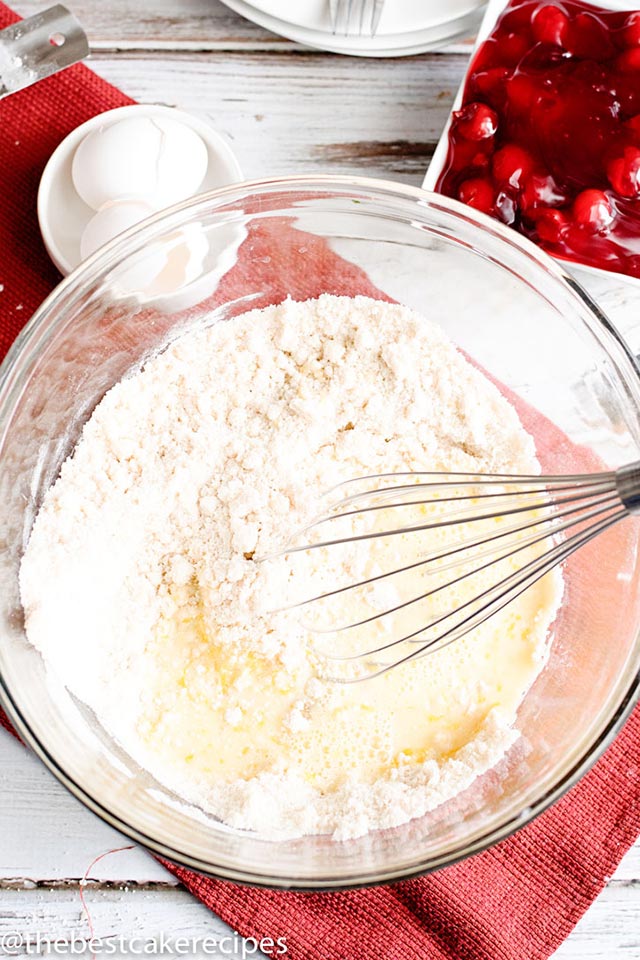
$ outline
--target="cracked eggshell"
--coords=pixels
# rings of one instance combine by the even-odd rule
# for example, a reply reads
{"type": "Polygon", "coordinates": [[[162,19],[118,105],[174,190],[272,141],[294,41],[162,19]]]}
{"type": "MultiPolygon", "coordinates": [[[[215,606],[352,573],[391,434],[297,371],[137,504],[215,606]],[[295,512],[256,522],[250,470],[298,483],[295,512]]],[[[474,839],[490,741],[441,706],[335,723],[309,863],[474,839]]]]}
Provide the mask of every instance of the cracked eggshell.
{"type": "Polygon", "coordinates": [[[134,296],[141,302],[149,303],[178,294],[202,276],[205,260],[209,251],[209,246],[204,229],[199,224],[189,224],[157,242],[153,243],[128,260],[114,282],[120,296],[134,296]]]}
{"type": "MultiPolygon", "coordinates": [[[[150,119],[157,123],[179,124],[190,129],[204,144],[207,154],[207,165],[204,180],[197,188],[197,192],[207,192],[241,180],[242,173],[236,158],[225,137],[205,120],[177,109],[159,105],[132,104],[95,116],[71,132],[58,146],[48,161],[41,179],[38,194],[38,218],[45,246],[51,258],[60,271],[65,275],[81,263],[80,239],[88,223],[97,212],[81,198],[73,184],[72,169],[75,154],[81,143],[91,135],[127,120],[150,119]]],[[[148,195],[140,199],[145,203],[149,202],[148,195]]]]}
{"type": "Polygon", "coordinates": [[[124,200],[108,203],[101,207],[88,222],[82,234],[80,241],[80,253],[83,260],[116,236],[152,214],[155,210],[150,204],[139,200],[124,200]]]}
{"type": "Polygon", "coordinates": [[[95,210],[100,210],[106,203],[128,199],[142,200],[159,210],[195,194],[206,175],[208,163],[208,152],[202,138],[189,126],[171,118],[151,116],[133,116],[101,126],[87,134],[75,150],[72,165],[72,177],[74,186],[81,199],[95,210]]]}
{"type": "Polygon", "coordinates": [[[243,219],[230,216],[228,220],[206,226],[199,222],[190,223],[159,240],[150,244],[125,262],[114,281],[118,296],[133,297],[141,304],[152,305],[159,311],[168,312],[186,310],[212,296],[222,279],[236,265],[239,249],[248,234],[243,219]]]}

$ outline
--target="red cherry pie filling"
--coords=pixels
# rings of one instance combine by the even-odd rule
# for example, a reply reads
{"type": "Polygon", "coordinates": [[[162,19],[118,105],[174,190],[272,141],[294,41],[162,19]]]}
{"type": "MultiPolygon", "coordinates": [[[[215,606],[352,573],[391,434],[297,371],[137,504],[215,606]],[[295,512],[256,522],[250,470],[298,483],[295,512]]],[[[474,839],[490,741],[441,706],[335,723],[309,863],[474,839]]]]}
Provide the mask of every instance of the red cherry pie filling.
{"type": "Polygon", "coordinates": [[[461,109],[452,116],[447,162],[435,188],[516,228],[555,256],[640,278],[640,12],[612,11],[574,0],[546,3],[535,0],[511,0],[488,40],[478,50],[470,67],[461,109]]]}

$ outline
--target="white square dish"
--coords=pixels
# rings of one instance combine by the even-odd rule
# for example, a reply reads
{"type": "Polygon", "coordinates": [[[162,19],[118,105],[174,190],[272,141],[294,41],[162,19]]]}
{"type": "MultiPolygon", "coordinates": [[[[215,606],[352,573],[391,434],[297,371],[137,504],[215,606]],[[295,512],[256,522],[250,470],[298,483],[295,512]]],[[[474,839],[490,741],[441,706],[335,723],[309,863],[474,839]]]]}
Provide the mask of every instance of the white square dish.
{"type": "MultiPolygon", "coordinates": [[[[492,34],[499,18],[509,4],[510,0],[489,0],[482,22],[480,26],[465,75],[456,94],[447,120],[423,180],[423,188],[435,192],[438,181],[445,168],[449,147],[449,135],[453,116],[461,107],[469,75],[469,71],[479,48],[492,34]]],[[[640,279],[619,271],[603,269],[566,258],[554,257],[581,280],[583,275],[608,279],[618,278],[628,283],[637,289],[640,289],[640,279]]],[[[612,10],[629,10],[629,4],[614,0],[600,0],[595,6],[612,10]]],[[[637,6],[640,10],[640,1],[637,6]]]]}

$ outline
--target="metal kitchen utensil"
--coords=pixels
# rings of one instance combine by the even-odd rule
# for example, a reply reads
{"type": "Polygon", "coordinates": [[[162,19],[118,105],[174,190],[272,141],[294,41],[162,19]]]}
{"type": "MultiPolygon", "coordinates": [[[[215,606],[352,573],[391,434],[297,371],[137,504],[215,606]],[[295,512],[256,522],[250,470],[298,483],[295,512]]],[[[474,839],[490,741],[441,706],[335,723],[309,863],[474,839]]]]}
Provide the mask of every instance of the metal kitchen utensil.
{"type": "Polygon", "coordinates": [[[384,5],[385,0],[330,0],[330,9],[332,28],[332,33],[344,33],[344,35],[365,36],[375,37],[377,32],[384,5]]]}
{"type": "Polygon", "coordinates": [[[390,569],[380,569],[378,561],[373,571],[291,605],[304,611],[308,630],[334,638],[334,653],[323,652],[329,661],[350,663],[355,670],[349,677],[335,676],[343,682],[354,682],[381,674],[416,657],[442,649],[488,619],[579,548],[626,517],[640,514],[640,461],[614,471],[580,475],[537,476],[419,473],[384,474],[345,482],[328,493],[338,496],[324,512],[282,551],[281,556],[320,550],[327,566],[330,550],[350,546],[362,553],[370,543],[423,535],[426,531],[443,535],[441,543],[400,567],[392,561],[390,569]],[[358,629],[363,639],[356,653],[339,642],[358,629]],[[415,609],[418,625],[404,626],[396,619],[409,609],[415,609]],[[375,527],[375,516],[390,516],[399,518],[375,527]],[[412,578],[421,572],[424,583],[417,589],[412,578]],[[340,606],[346,594],[351,599],[343,613],[340,606]],[[422,603],[437,604],[423,613],[422,603]],[[460,587],[467,586],[467,595],[461,599],[460,587]]]}
{"type": "Polygon", "coordinates": [[[63,5],[57,5],[9,26],[0,32],[0,95],[1,99],[84,59],[89,55],[89,44],[85,33],[77,19],[63,5]]]}

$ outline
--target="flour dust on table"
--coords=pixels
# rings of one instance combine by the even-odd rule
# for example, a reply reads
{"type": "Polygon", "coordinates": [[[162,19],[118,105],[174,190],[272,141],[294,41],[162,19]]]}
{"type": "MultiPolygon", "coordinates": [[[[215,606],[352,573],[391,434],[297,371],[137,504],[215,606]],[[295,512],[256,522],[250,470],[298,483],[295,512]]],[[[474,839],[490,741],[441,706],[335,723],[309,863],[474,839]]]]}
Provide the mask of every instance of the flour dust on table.
{"type": "MultiPolygon", "coordinates": [[[[532,440],[499,390],[458,352],[436,324],[403,307],[366,298],[323,296],[311,302],[288,301],[184,334],[109,391],[96,408],[37,516],[20,573],[28,637],[71,691],[85,701],[134,759],[180,796],[233,826],[272,836],[328,833],[341,840],[405,822],[447,802],[500,760],[519,736],[514,724],[518,705],[544,665],[562,590],[562,575],[553,571],[493,618],[450,646],[362,683],[337,683],[327,678],[327,657],[313,624],[289,605],[307,591],[371,577],[442,549],[446,531],[425,529],[419,536],[373,537],[359,553],[320,549],[265,561],[316,515],[321,493],[353,477],[397,471],[539,472],[532,440]]],[[[399,586],[379,579],[355,599],[350,590],[336,598],[331,614],[352,621],[356,603],[375,609],[397,602],[399,586]]],[[[416,629],[437,613],[440,596],[428,596],[404,610],[402,629],[416,629]]],[[[430,573],[418,565],[402,586],[415,596],[427,593],[430,573]]],[[[486,572],[454,589],[458,606],[482,588],[486,572]]],[[[411,507],[422,522],[440,517],[438,502],[411,507]]],[[[357,641],[346,631],[333,638],[343,654],[351,655],[357,641]]],[[[393,525],[385,508],[368,520],[377,533],[393,525]]],[[[383,618],[370,628],[384,642],[391,629],[383,618]]]]}

